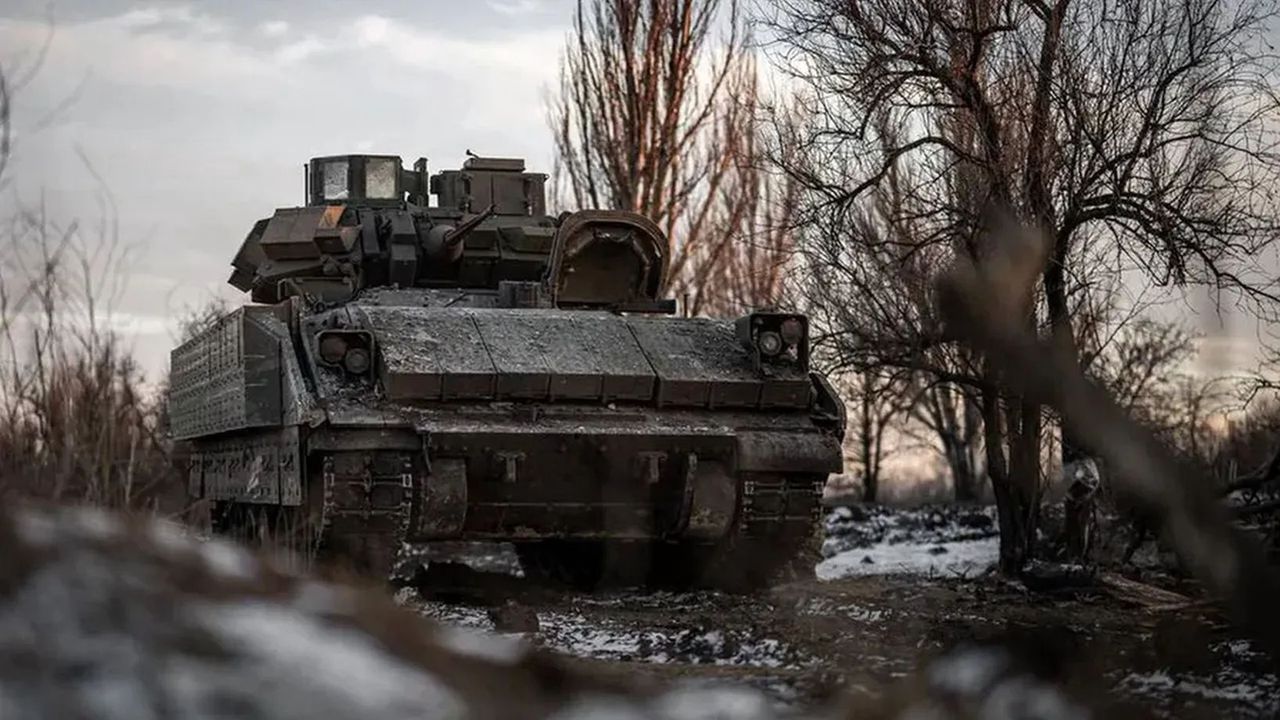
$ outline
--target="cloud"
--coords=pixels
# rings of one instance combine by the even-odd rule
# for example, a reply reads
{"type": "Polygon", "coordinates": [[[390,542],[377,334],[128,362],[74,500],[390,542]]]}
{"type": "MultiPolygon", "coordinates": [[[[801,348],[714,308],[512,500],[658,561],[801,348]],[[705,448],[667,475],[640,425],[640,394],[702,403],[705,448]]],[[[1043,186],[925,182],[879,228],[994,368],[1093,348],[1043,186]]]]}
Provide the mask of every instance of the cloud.
{"type": "MultiPolygon", "coordinates": [[[[271,57],[263,52],[248,51],[220,20],[184,8],[134,10],[114,16],[58,26],[42,75],[82,75],[92,69],[94,76],[122,84],[152,86],[186,86],[240,80],[257,77],[272,70],[271,57]]],[[[41,21],[0,20],[0,47],[37,47],[48,29],[41,21]]]]}
{"type": "Polygon", "coordinates": [[[1256,339],[1251,337],[1235,337],[1223,335],[1210,335],[1195,339],[1197,356],[1188,370],[1193,374],[1207,376],[1216,376],[1224,374],[1246,372],[1254,369],[1261,360],[1261,349],[1256,339]]]}
{"type": "MultiPolygon", "coordinates": [[[[118,312],[112,312],[100,315],[91,323],[88,317],[81,313],[61,312],[55,314],[53,321],[57,327],[82,332],[93,330],[125,336],[160,335],[169,337],[175,334],[178,329],[178,322],[174,317],[118,312]]],[[[25,313],[13,318],[14,325],[21,330],[26,330],[41,326],[47,319],[38,314],[25,313]]]]}
{"type": "Polygon", "coordinates": [[[391,21],[387,18],[374,15],[369,15],[359,18],[354,24],[357,40],[362,46],[376,45],[384,42],[387,38],[391,31],[391,21]]]}
{"type": "Polygon", "coordinates": [[[385,58],[394,60],[408,67],[447,72],[456,76],[476,76],[487,70],[502,70],[520,77],[543,79],[549,77],[563,39],[563,33],[559,28],[488,34],[480,38],[466,38],[425,29],[380,15],[365,15],[356,19],[353,25],[358,44],[363,48],[380,50],[385,58]]]}
{"type": "MultiPolygon", "coordinates": [[[[534,91],[551,78],[563,37],[561,28],[525,28],[462,36],[432,27],[369,13],[304,29],[281,19],[256,24],[251,32],[238,32],[227,21],[182,6],[133,10],[118,15],[58,26],[50,61],[84,72],[121,84],[160,87],[198,87],[230,82],[241,88],[259,87],[273,78],[287,78],[296,84],[299,64],[319,68],[321,56],[350,68],[375,68],[392,64],[408,71],[432,73],[470,84],[478,82],[491,86],[528,84],[534,91]]],[[[0,20],[0,47],[37,47],[48,28],[37,21],[0,20]]],[[[538,6],[530,0],[501,2],[499,12],[528,12],[538,6]]],[[[537,92],[525,92],[529,96],[536,100],[537,92]]]]}
{"type": "Polygon", "coordinates": [[[308,59],[326,49],[327,45],[316,37],[310,35],[302,39],[282,46],[273,55],[274,59],[283,64],[295,64],[308,59]]]}
{"type": "Polygon", "coordinates": [[[197,12],[190,6],[168,6],[164,7],[152,7],[130,10],[106,20],[117,25],[140,33],[155,32],[168,32],[180,35],[210,37],[225,34],[228,29],[225,23],[211,15],[197,12]]]}
{"type": "Polygon", "coordinates": [[[465,128],[475,136],[498,133],[511,137],[546,133],[543,117],[544,92],[555,76],[563,35],[561,27],[488,32],[478,36],[464,37],[370,13],[356,19],[350,26],[363,59],[379,69],[368,76],[368,82],[379,85],[378,92],[432,98],[429,110],[439,122],[452,125],[454,130],[465,128]]]}
{"type": "Polygon", "coordinates": [[[501,14],[511,16],[520,16],[533,14],[543,9],[543,3],[538,0],[491,0],[488,4],[490,8],[501,14]]]}
{"type": "Polygon", "coordinates": [[[271,38],[279,38],[289,33],[290,25],[287,21],[279,20],[273,20],[262,23],[258,27],[259,34],[271,38]]]}
{"type": "Polygon", "coordinates": [[[105,321],[106,327],[113,332],[126,335],[163,335],[167,337],[173,335],[179,327],[176,319],[170,317],[150,315],[143,315],[119,312],[110,314],[105,321]]]}

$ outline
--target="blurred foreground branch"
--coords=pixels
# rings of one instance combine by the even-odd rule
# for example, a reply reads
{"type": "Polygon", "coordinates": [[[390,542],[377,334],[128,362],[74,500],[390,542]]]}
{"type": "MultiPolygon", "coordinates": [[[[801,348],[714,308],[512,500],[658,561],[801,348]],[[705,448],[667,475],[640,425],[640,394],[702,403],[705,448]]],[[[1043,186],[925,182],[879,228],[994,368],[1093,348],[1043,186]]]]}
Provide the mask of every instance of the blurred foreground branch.
{"type": "Polygon", "coordinates": [[[948,328],[983,352],[1005,386],[1059,412],[1065,425],[1113,468],[1116,491],[1159,522],[1185,567],[1252,629],[1275,661],[1280,662],[1280,580],[1266,562],[1261,548],[1233,524],[1210,484],[1159,442],[1153,433],[1128,416],[1106,391],[1086,378],[1067,344],[1056,337],[1046,342],[1037,339],[1014,309],[1022,307],[1048,260],[1049,245],[1040,234],[1009,221],[996,225],[989,252],[974,262],[959,256],[950,272],[939,279],[936,302],[948,328]]]}

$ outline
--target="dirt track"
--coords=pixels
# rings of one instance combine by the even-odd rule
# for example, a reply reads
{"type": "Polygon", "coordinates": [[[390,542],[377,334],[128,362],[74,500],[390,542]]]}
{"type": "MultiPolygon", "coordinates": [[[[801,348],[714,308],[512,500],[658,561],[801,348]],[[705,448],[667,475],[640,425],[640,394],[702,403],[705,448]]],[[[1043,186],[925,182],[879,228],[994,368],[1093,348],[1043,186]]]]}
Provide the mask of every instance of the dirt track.
{"type": "Polygon", "coordinates": [[[539,629],[526,635],[528,641],[577,658],[601,671],[669,680],[745,684],[761,689],[782,705],[810,705],[843,691],[871,697],[912,673],[922,659],[966,641],[1003,640],[1030,646],[1042,663],[1060,664],[1063,677],[1106,716],[1153,717],[1271,717],[1280,703],[1280,686],[1260,656],[1212,610],[1204,606],[1155,612],[1132,607],[1095,593],[1064,597],[1047,596],[989,576],[969,580],[896,575],[791,582],[752,596],[707,592],[682,593],[623,591],[587,594],[537,586],[520,577],[509,551],[454,549],[454,560],[468,560],[474,569],[436,563],[417,588],[401,590],[400,600],[439,621],[491,631],[490,609],[513,599],[524,613],[536,613],[539,629]]]}

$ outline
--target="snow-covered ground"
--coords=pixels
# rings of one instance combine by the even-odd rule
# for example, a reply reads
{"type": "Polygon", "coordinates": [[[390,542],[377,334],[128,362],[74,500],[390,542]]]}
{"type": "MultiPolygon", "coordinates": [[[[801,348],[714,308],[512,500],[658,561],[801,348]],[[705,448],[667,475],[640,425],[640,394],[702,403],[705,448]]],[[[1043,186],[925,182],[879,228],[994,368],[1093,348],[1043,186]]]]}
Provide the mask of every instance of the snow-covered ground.
{"type": "Polygon", "coordinates": [[[1227,670],[1209,675],[1170,672],[1162,670],[1148,673],[1132,673],[1124,677],[1117,686],[1119,690],[1141,696],[1150,700],[1176,703],[1180,699],[1194,698],[1224,701],[1258,709],[1259,713],[1280,713],[1280,688],[1274,676],[1261,678],[1231,670],[1227,670]]]}
{"type": "MultiPolygon", "coordinates": [[[[578,600],[581,609],[556,610],[544,609],[537,612],[539,630],[522,638],[535,645],[573,656],[597,660],[789,669],[798,669],[814,662],[812,658],[792,648],[779,637],[740,628],[715,628],[698,624],[680,627],[653,625],[645,626],[601,616],[599,609],[610,604],[578,600]]],[[[405,589],[396,595],[399,603],[412,606],[421,614],[447,626],[493,632],[494,625],[485,609],[422,599],[411,589],[405,589]]],[[[632,593],[616,596],[617,603],[627,603],[633,610],[646,604],[632,593]]]]}
{"type": "Polygon", "coordinates": [[[776,705],[802,709],[827,692],[826,680],[837,677],[848,691],[877,693],[893,682],[918,675],[921,660],[974,638],[1001,637],[1011,622],[1021,627],[1069,625],[1085,649],[1104,664],[1093,679],[1108,708],[1141,709],[1160,717],[1272,717],[1280,710],[1280,681],[1266,669],[1263,657],[1212,619],[1190,612],[1177,618],[1102,604],[1095,600],[1040,602],[1018,586],[982,579],[998,559],[997,527],[993,508],[936,506],[911,509],[855,506],[834,509],[824,520],[823,558],[815,567],[818,581],[791,582],[751,596],[711,592],[653,592],[622,590],[594,593],[546,591],[520,577],[511,547],[440,547],[420,559],[467,563],[508,581],[494,584],[499,594],[476,605],[456,593],[403,590],[399,600],[426,616],[449,625],[494,632],[493,608],[512,600],[537,617],[537,629],[519,636],[524,643],[590,661],[615,671],[661,678],[668,682],[759,689],[776,705]],[[1187,625],[1218,640],[1189,655],[1153,654],[1152,647],[1177,647],[1187,625]]]}
{"type": "Polygon", "coordinates": [[[820,562],[814,569],[819,580],[832,580],[857,576],[898,574],[951,577],[971,577],[985,572],[994,565],[998,556],[998,541],[995,537],[986,539],[936,543],[922,543],[910,542],[877,544],[870,547],[845,551],[820,562]]]}
{"type": "Polygon", "coordinates": [[[1176,717],[1178,708],[1189,701],[1210,701],[1231,705],[1261,717],[1280,717],[1280,677],[1260,669],[1268,667],[1267,657],[1246,640],[1233,640],[1216,644],[1207,650],[1220,659],[1219,668],[1210,672],[1188,672],[1169,669],[1129,673],[1120,678],[1116,685],[1116,690],[1138,696],[1167,711],[1169,717],[1176,717]]]}
{"type": "Polygon", "coordinates": [[[709,629],[700,627],[677,629],[644,629],[572,613],[550,612],[541,617],[541,642],[548,648],[580,657],[604,660],[636,661],[654,663],[677,663],[795,669],[807,664],[808,660],[777,637],[757,636],[752,632],[735,629],[709,629]]]}
{"type": "Polygon", "coordinates": [[[953,577],[971,577],[985,572],[995,564],[998,556],[998,541],[993,509],[944,506],[897,510],[876,506],[838,507],[825,518],[826,535],[822,550],[824,558],[815,569],[820,581],[859,576],[896,574],[953,577]]]}

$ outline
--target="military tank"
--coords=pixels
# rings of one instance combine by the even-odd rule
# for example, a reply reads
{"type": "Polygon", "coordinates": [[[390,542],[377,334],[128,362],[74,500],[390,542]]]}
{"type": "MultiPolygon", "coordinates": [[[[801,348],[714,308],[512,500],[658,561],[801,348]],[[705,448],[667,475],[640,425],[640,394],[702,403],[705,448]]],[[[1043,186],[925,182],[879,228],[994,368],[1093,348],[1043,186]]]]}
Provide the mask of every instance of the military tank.
{"type": "Polygon", "coordinates": [[[469,156],[462,168],[429,175],[423,158],[407,169],[396,155],[346,155],[314,158],[304,166],[306,202],[256,222],[235,256],[229,282],[252,299],[171,352],[171,434],[189,449],[189,494],[212,502],[214,530],[242,538],[287,544],[298,561],[339,560],[374,574],[387,574],[402,543],[454,540],[512,542],[527,573],[590,586],[624,565],[631,581],[681,585],[700,583],[731,567],[738,581],[760,582],[813,534],[823,482],[842,466],[843,406],[827,380],[809,369],[809,327],[804,315],[758,311],[733,320],[679,317],[675,301],[660,296],[668,259],[668,241],[656,225],[640,215],[610,210],[547,215],[544,174],[526,172],[523,160],[469,156]]]}

